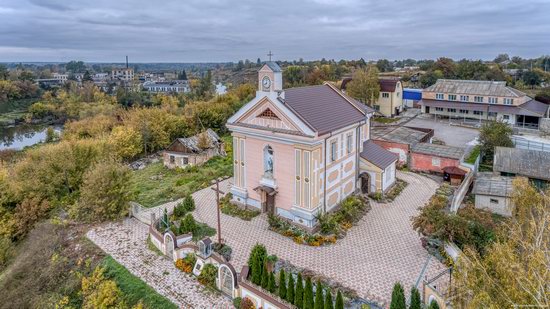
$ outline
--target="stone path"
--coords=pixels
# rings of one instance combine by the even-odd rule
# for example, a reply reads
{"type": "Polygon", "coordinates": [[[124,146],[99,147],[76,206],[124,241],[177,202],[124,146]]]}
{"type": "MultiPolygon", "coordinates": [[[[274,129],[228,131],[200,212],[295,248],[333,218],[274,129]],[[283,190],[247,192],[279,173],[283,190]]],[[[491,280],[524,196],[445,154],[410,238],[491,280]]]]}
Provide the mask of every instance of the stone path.
{"type": "Polygon", "coordinates": [[[180,308],[233,308],[232,302],[224,296],[208,291],[192,277],[175,268],[174,263],[164,256],[159,256],[147,248],[148,226],[134,219],[127,219],[121,222],[110,223],[91,230],[87,233],[87,237],[136,276],[140,278],[160,294],[166,297],[180,308]]]}
{"type": "MultiPolygon", "coordinates": [[[[372,210],[355,226],[350,230],[345,238],[330,246],[316,247],[295,244],[292,240],[269,230],[266,215],[258,216],[249,222],[222,214],[222,236],[233,249],[232,263],[238,272],[246,262],[251,248],[257,243],[263,243],[270,254],[275,254],[280,258],[287,260],[298,267],[307,268],[333,279],[358,292],[360,296],[377,302],[383,305],[389,303],[394,282],[401,281],[408,292],[415,283],[428,257],[427,251],[422,248],[417,233],[412,230],[410,217],[417,213],[417,208],[424,205],[434,193],[438,185],[435,181],[417,174],[398,172],[398,177],[410,183],[403,192],[390,204],[372,203],[372,210]]],[[[206,300],[221,301],[213,298],[199,299],[197,285],[185,277],[168,262],[161,262],[162,258],[156,257],[163,270],[167,268],[170,273],[175,272],[182,281],[180,289],[172,289],[164,294],[168,282],[173,282],[172,276],[163,283],[162,270],[153,271],[154,267],[140,262],[144,256],[151,256],[143,244],[147,236],[147,226],[136,220],[128,220],[123,223],[115,223],[91,232],[89,237],[110,254],[116,253],[115,258],[138,273],[148,283],[152,281],[155,288],[165,295],[179,295],[178,303],[186,301],[200,307],[206,300]],[[124,257],[126,252],[130,254],[128,258],[124,257]]],[[[216,215],[215,194],[209,187],[193,194],[197,207],[193,214],[196,219],[215,227],[217,223],[216,215]]],[[[432,259],[425,274],[429,277],[438,273],[446,267],[432,259]]],[[[231,183],[227,179],[221,185],[227,192],[231,183]]],[[[156,208],[173,207],[178,201],[159,206],[156,208]]]]}

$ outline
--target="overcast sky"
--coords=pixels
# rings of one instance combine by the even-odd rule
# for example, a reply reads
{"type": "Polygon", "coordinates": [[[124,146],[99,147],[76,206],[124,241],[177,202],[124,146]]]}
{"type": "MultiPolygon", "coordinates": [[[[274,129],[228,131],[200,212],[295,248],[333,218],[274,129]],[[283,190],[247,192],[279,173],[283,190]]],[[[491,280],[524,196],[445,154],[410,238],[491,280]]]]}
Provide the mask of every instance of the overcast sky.
{"type": "Polygon", "coordinates": [[[303,0],[243,0],[86,0],[0,0],[0,61],[68,61],[74,59],[86,61],[123,62],[126,54],[132,62],[212,62],[264,58],[268,51],[273,50],[275,60],[310,59],[376,59],[433,58],[444,56],[455,58],[490,59],[503,52],[524,57],[536,57],[550,53],[550,0],[303,0]]]}

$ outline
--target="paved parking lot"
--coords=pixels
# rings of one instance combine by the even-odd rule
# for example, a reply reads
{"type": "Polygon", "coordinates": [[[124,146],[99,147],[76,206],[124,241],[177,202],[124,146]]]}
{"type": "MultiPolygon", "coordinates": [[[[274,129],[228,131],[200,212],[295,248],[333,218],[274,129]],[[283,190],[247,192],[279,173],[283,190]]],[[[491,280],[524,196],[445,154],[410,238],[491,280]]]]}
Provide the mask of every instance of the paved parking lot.
{"type": "MultiPolygon", "coordinates": [[[[384,305],[390,301],[393,284],[398,281],[402,282],[408,291],[418,278],[429,254],[421,246],[417,233],[412,230],[410,217],[417,213],[417,208],[424,205],[433,194],[438,185],[435,181],[417,174],[399,172],[398,176],[409,183],[405,190],[390,204],[373,204],[372,210],[355,226],[349,231],[347,236],[334,245],[322,247],[312,247],[296,244],[290,239],[269,230],[265,215],[258,216],[249,222],[222,214],[222,236],[233,249],[232,263],[238,272],[246,262],[251,248],[257,243],[263,243],[270,253],[289,261],[298,267],[310,269],[325,276],[329,277],[358,292],[360,296],[384,305]]],[[[210,301],[222,304],[223,300],[210,296],[201,297],[196,283],[192,283],[178,271],[174,272],[170,262],[161,262],[148,251],[144,243],[148,235],[144,224],[134,219],[119,223],[109,224],[91,231],[88,235],[98,245],[137,275],[150,284],[161,293],[180,304],[186,303],[195,307],[202,307],[204,303],[210,301]],[[173,280],[182,280],[189,288],[182,288],[181,283],[172,288],[173,280]],[[162,276],[163,271],[168,271],[170,275],[162,276]],[[151,258],[157,262],[151,264],[151,258]]],[[[193,214],[197,220],[216,227],[216,217],[215,194],[209,187],[193,194],[197,207],[193,214]]],[[[431,276],[444,269],[443,265],[432,259],[427,269],[426,275],[431,276]]],[[[172,207],[177,202],[172,202],[158,207],[172,207]]],[[[227,179],[221,186],[227,189],[230,183],[227,179]]]]}
{"type": "Polygon", "coordinates": [[[447,145],[461,147],[466,147],[468,143],[474,140],[479,135],[479,131],[475,129],[457,126],[449,124],[449,120],[435,120],[426,115],[420,115],[406,124],[408,126],[434,129],[434,137],[445,142],[447,145]]]}

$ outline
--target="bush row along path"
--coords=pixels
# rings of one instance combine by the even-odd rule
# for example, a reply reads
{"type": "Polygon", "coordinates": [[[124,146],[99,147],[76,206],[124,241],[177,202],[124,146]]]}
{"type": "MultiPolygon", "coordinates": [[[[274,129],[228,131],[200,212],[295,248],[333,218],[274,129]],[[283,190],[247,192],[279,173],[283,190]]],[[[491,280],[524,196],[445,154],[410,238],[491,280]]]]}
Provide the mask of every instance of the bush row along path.
{"type": "MultiPolygon", "coordinates": [[[[417,213],[417,208],[424,205],[435,192],[438,184],[429,178],[413,173],[398,172],[398,177],[410,183],[392,203],[380,204],[371,201],[373,208],[358,224],[350,229],[346,237],[333,245],[321,247],[313,247],[295,244],[292,240],[269,230],[266,215],[262,214],[249,222],[222,214],[222,236],[233,249],[232,263],[238,272],[246,262],[251,248],[257,243],[263,243],[270,254],[274,254],[301,268],[307,268],[341,283],[346,287],[356,290],[360,296],[384,305],[389,303],[394,282],[401,281],[407,290],[415,283],[428,257],[427,251],[421,246],[418,234],[412,229],[410,217],[417,213]]],[[[145,261],[152,258],[145,246],[148,226],[134,219],[118,223],[113,223],[89,232],[89,237],[118,261],[127,267],[147,282],[153,281],[152,286],[171,299],[170,285],[175,283],[172,279],[184,282],[190,281],[179,272],[173,279],[172,272],[177,272],[170,262],[160,262],[161,258],[154,256],[155,264],[145,261]],[[165,279],[162,274],[164,267],[170,273],[169,280],[165,279]],[[158,269],[157,264],[162,264],[162,269],[158,269]]],[[[193,194],[197,207],[193,214],[196,219],[213,227],[217,224],[216,213],[215,192],[208,187],[193,194]]],[[[195,306],[202,307],[203,301],[196,300],[198,290],[195,284],[184,283],[190,291],[178,289],[177,293],[195,306]]],[[[445,269],[443,265],[432,259],[425,274],[430,277],[445,269]]],[[[212,301],[212,304],[224,304],[220,299],[205,295],[205,301],[212,301]]],[[[229,192],[230,181],[226,180],[221,185],[222,190],[229,192]]],[[[166,207],[170,210],[178,201],[155,207],[161,209],[166,207]]]]}

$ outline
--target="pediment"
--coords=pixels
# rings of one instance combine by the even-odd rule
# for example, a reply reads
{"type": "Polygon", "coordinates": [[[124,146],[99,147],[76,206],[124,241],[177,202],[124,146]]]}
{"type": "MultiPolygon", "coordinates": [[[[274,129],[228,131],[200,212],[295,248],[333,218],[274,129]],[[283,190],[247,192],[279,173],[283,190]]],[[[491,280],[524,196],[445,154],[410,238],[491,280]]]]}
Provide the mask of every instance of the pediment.
{"type": "Polygon", "coordinates": [[[292,121],[283,111],[267,98],[260,101],[240,117],[236,122],[245,124],[268,128],[274,128],[293,131],[301,132],[297,124],[292,121]]]}

